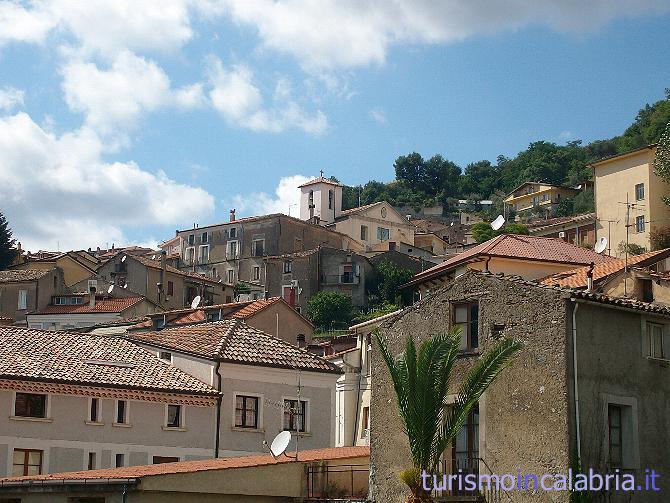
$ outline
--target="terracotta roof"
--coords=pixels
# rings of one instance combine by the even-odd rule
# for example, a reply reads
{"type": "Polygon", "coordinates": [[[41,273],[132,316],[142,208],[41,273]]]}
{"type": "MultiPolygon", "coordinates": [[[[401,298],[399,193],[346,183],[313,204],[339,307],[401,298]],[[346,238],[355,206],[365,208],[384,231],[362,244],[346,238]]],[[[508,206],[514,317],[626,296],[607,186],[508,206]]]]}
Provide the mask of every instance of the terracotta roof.
{"type": "Polygon", "coordinates": [[[245,319],[254,315],[268,307],[274,304],[283,300],[281,297],[274,297],[267,299],[260,299],[250,303],[241,309],[235,312],[230,315],[231,318],[236,318],[245,319]]]}
{"type": "Polygon", "coordinates": [[[0,283],[15,283],[33,281],[40,279],[53,272],[53,269],[49,270],[33,269],[12,269],[10,270],[4,270],[0,271],[0,283]]]}
{"type": "Polygon", "coordinates": [[[0,327],[0,379],[30,380],[122,388],[206,395],[217,395],[216,390],[192,376],[175,367],[161,361],[150,352],[120,338],[68,332],[57,332],[17,327],[0,327]]]}
{"type": "Polygon", "coordinates": [[[526,225],[529,229],[531,233],[543,230],[553,226],[565,224],[586,222],[592,220],[595,222],[596,213],[588,213],[574,216],[562,217],[558,217],[550,219],[539,219],[533,222],[527,223],[526,225]]]}
{"type": "Polygon", "coordinates": [[[573,245],[558,238],[552,238],[511,234],[503,234],[471,248],[455,256],[440,264],[415,275],[413,279],[404,286],[419,284],[428,279],[441,276],[452,270],[457,266],[472,261],[479,260],[487,256],[515,259],[581,265],[587,265],[593,262],[597,264],[613,260],[610,256],[597,254],[592,250],[573,245]]]}
{"type": "MultiPolygon", "coordinates": [[[[166,271],[175,274],[215,284],[222,284],[217,280],[201,274],[188,271],[182,271],[168,264],[165,265],[166,271]]],[[[136,260],[147,267],[160,270],[162,268],[160,260],[153,260],[142,256],[134,255],[127,255],[136,260]]]]}
{"type": "MultiPolygon", "coordinates": [[[[587,288],[587,276],[590,266],[586,266],[551,275],[540,280],[541,283],[547,285],[555,285],[573,288],[587,288]]],[[[610,261],[596,265],[593,271],[593,281],[597,282],[611,275],[623,271],[626,263],[625,259],[615,259],[610,261]]],[[[665,250],[654,251],[628,258],[628,266],[639,265],[650,265],[670,256],[670,249],[663,249],[665,250]]]]}
{"type": "Polygon", "coordinates": [[[344,216],[357,213],[385,203],[384,201],[379,201],[377,202],[357,207],[342,211],[340,215],[344,216]]]}
{"type": "Polygon", "coordinates": [[[303,251],[284,254],[280,255],[270,256],[264,257],[268,260],[278,259],[299,258],[311,256],[319,251],[321,247],[317,247],[312,249],[303,251]]]}
{"type": "Polygon", "coordinates": [[[144,297],[110,298],[97,299],[94,307],[89,307],[88,294],[83,297],[83,304],[75,305],[49,305],[40,310],[29,313],[36,315],[59,314],[75,314],[98,313],[119,313],[145,300],[144,297]]]}
{"type": "Polygon", "coordinates": [[[176,327],[169,327],[156,332],[129,332],[124,336],[129,340],[162,348],[168,348],[213,360],[233,363],[288,368],[297,368],[310,371],[340,373],[339,368],[314,355],[287,342],[248,325],[240,319],[227,319],[219,321],[176,327]]]}
{"type": "Polygon", "coordinates": [[[297,187],[300,188],[304,187],[318,183],[324,183],[336,186],[341,186],[343,185],[339,183],[329,179],[322,176],[321,176],[314,179],[300,185],[297,187]]]}
{"type": "MultiPolygon", "coordinates": [[[[7,482],[34,481],[93,480],[122,479],[133,479],[145,477],[184,473],[190,473],[207,471],[253,467],[295,462],[292,458],[284,456],[275,459],[269,454],[212,459],[125,467],[49,474],[23,477],[12,477],[0,479],[3,485],[7,482]]],[[[370,447],[358,446],[356,447],[339,447],[300,451],[298,460],[302,462],[314,462],[365,457],[370,457],[370,447]]]]}

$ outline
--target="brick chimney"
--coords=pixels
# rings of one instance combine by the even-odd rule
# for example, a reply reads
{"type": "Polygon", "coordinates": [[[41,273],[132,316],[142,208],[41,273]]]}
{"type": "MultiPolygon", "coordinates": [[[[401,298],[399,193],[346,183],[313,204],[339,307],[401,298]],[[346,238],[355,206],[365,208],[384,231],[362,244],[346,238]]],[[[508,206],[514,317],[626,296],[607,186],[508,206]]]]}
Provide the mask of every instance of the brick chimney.
{"type": "Polygon", "coordinates": [[[235,209],[231,209],[230,212],[230,217],[229,221],[232,222],[234,222],[236,220],[236,216],[235,215],[236,211],[235,209]]]}

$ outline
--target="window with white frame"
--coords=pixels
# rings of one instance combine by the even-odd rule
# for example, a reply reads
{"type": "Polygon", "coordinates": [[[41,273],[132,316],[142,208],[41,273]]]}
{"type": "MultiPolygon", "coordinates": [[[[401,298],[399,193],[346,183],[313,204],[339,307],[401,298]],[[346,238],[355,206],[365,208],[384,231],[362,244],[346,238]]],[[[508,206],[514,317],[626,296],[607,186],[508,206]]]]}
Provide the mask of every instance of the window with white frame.
{"type": "Polygon", "coordinates": [[[238,258],[238,241],[234,240],[236,241],[228,241],[227,246],[227,258],[230,259],[238,258]]]}
{"type": "Polygon", "coordinates": [[[185,249],[184,260],[187,264],[193,264],[195,252],[195,248],[193,247],[189,247],[185,249]]]}
{"type": "Polygon", "coordinates": [[[253,266],[252,271],[252,281],[259,281],[260,279],[260,266],[253,266]]]}
{"type": "Polygon", "coordinates": [[[294,399],[284,399],[284,406],[283,429],[286,430],[296,432],[306,432],[307,406],[307,401],[294,399]]]}
{"type": "Polygon", "coordinates": [[[209,260],[209,252],[210,248],[209,245],[202,245],[200,246],[199,247],[199,263],[201,263],[205,262],[209,260]]]}
{"type": "Polygon", "coordinates": [[[88,417],[88,421],[92,423],[101,423],[101,399],[94,397],[89,398],[88,417]]]}
{"type": "Polygon", "coordinates": [[[115,456],[115,467],[119,468],[120,467],[124,467],[125,465],[125,455],[122,453],[117,453],[115,456]]]}
{"type": "Polygon", "coordinates": [[[17,309],[20,310],[26,310],[27,308],[27,290],[18,290],[18,305],[17,309]]]}
{"type": "Polygon", "coordinates": [[[636,217],[635,226],[636,224],[636,232],[639,233],[643,233],[645,230],[645,217],[646,216],[642,215],[636,217]]]}
{"type": "Polygon", "coordinates": [[[189,245],[194,245],[195,243],[195,236],[194,234],[190,234],[189,236],[188,234],[188,239],[187,241],[189,245]]]}
{"type": "Polygon", "coordinates": [[[381,241],[386,241],[390,239],[390,230],[387,228],[382,227],[378,227],[377,230],[377,239],[381,241]]]}
{"type": "Polygon", "coordinates": [[[645,190],[644,183],[640,183],[635,185],[635,194],[636,200],[644,200],[645,196],[645,190]]]}
{"type": "Polygon", "coordinates": [[[209,241],[209,236],[208,232],[202,232],[201,237],[201,243],[208,243],[209,241]]]}
{"type": "Polygon", "coordinates": [[[183,405],[179,404],[168,404],[166,407],[166,428],[183,428],[184,423],[183,418],[183,405]]]}
{"type": "Polygon", "coordinates": [[[234,283],[235,279],[234,269],[230,269],[228,270],[227,271],[227,283],[231,284],[234,283]]]}
{"type": "Polygon", "coordinates": [[[116,424],[128,424],[129,411],[128,410],[128,401],[124,400],[116,400],[115,421],[116,424]]]}
{"type": "Polygon", "coordinates": [[[229,230],[228,234],[230,238],[236,238],[237,236],[237,230],[235,227],[231,227],[229,230]]]}
{"type": "Polygon", "coordinates": [[[262,257],[264,255],[265,251],[265,239],[263,238],[257,238],[252,241],[252,256],[258,257],[262,257]]]}
{"type": "Polygon", "coordinates": [[[647,321],[646,328],[646,356],[653,358],[666,359],[666,352],[664,346],[664,325],[647,321]]]}
{"type": "Polygon", "coordinates": [[[288,274],[292,272],[292,261],[288,260],[283,262],[283,268],[284,274],[288,274]]]}
{"type": "Polygon", "coordinates": [[[17,449],[13,449],[12,476],[23,476],[38,475],[42,473],[42,469],[43,451],[34,449],[17,449]]]}

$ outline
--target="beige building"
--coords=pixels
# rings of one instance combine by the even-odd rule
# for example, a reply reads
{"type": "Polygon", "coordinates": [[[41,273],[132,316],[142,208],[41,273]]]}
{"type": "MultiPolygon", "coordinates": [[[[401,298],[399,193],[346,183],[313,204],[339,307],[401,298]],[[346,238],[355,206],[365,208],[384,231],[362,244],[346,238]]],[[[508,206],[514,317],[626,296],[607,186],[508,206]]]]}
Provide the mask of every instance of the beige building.
{"type": "Polygon", "coordinates": [[[557,205],[564,199],[573,197],[579,193],[578,189],[567,187],[559,186],[541,182],[525,182],[513,190],[503,202],[518,214],[532,210],[544,213],[551,214],[557,205]]]}
{"type": "Polygon", "coordinates": [[[263,452],[263,440],[271,441],[280,431],[288,430],[293,433],[292,447],[297,441],[304,450],[335,446],[335,402],[336,382],[341,373],[339,368],[326,360],[250,326],[239,319],[225,319],[217,322],[171,327],[154,332],[132,331],[126,333],[125,338],[153,352],[161,358],[222,392],[223,398],[220,406],[217,451],[220,456],[237,456],[263,452]]]}
{"type": "Polygon", "coordinates": [[[0,327],[0,429],[0,475],[33,475],[67,471],[115,467],[214,457],[216,404],[220,393],[210,386],[127,341],[109,337],[63,332],[55,336],[53,332],[15,327],[0,327]]]}
{"type": "Polygon", "coordinates": [[[144,503],[177,503],[194,501],[205,503],[284,503],[318,499],[336,498],[357,501],[365,500],[368,491],[369,447],[349,447],[301,451],[296,462],[292,452],[274,459],[270,454],[214,460],[182,462],[148,466],[62,473],[52,475],[0,480],[0,501],[19,501],[27,503],[121,503],[126,501],[144,503]]]}
{"type": "Polygon", "coordinates": [[[614,260],[608,256],[599,254],[592,250],[567,243],[563,239],[509,234],[503,234],[469,249],[431,268],[417,274],[403,287],[415,289],[422,297],[451,281],[471,269],[520,276],[526,279],[538,279],[554,274],[574,269],[592,263],[598,264],[614,260]]]}
{"type": "Polygon", "coordinates": [[[63,271],[57,267],[52,269],[13,269],[0,271],[0,316],[11,320],[17,324],[26,325],[26,314],[31,311],[41,309],[49,305],[53,295],[62,294],[65,289],[63,282],[63,271]]]}
{"type": "Polygon", "coordinates": [[[596,239],[603,237],[608,239],[612,255],[623,256],[620,246],[624,246],[627,241],[648,251],[652,249],[650,233],[659,228],[670,226],[670,207],[663,203],[662,197],[667,196],[668,186],[654,174],[653,165],[657,145],[650,145],[639,149],[592,163],[595,183],[595,200],[597,221],[596,226],[596,239]]]}
{"type": "Polygon", "coordinates": [[[59,267],[63,272],[64,282],[66,287],[70,287],[76,283],[94,276],[99,265],[99,261],[92,255],[85,252],[76,252],[73,251],[56,254],[52,253],[42,253],[22,255],[19,259],[21,262],[13,266],[12,269],[27,270],[25,269],[42,270],[50,270],[59,267]]]}

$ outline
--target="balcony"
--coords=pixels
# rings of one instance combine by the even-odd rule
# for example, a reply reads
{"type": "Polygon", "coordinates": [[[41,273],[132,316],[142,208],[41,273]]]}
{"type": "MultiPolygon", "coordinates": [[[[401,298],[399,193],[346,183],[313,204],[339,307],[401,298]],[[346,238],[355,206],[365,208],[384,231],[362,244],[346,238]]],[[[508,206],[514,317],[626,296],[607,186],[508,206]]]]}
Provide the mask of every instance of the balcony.
{"type": "Polygon", "coordinates": [[[326,285],[344,284],[355,285],[360,284],[360,277],[352,273],[345,273],[341,274],[330,274],[332,275],[325,274],[321,275],[321,282],[326,285]]]}

